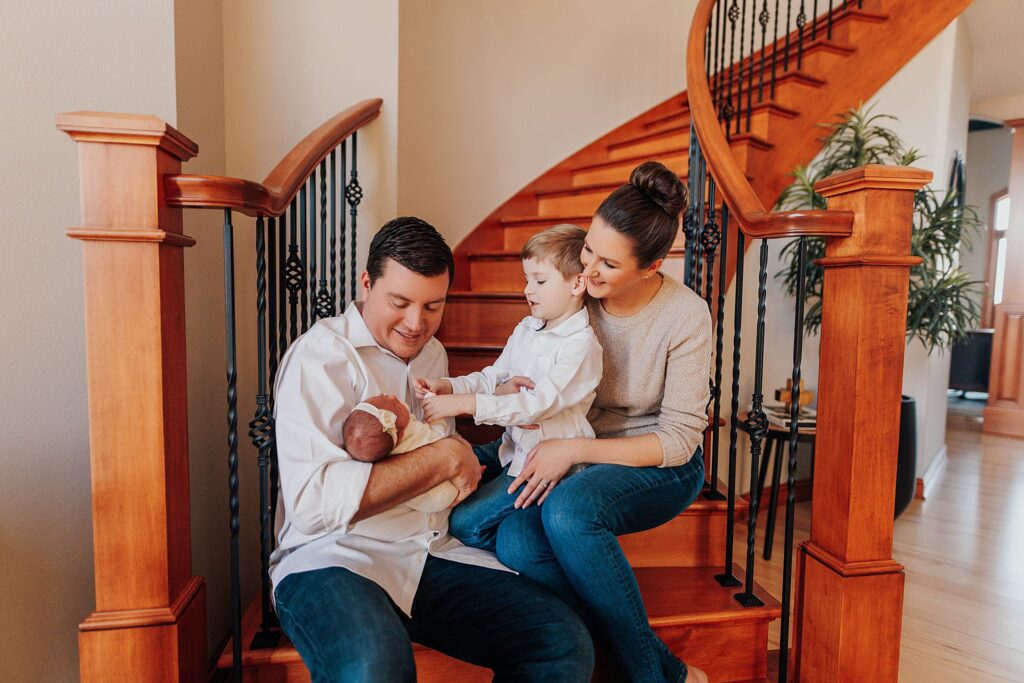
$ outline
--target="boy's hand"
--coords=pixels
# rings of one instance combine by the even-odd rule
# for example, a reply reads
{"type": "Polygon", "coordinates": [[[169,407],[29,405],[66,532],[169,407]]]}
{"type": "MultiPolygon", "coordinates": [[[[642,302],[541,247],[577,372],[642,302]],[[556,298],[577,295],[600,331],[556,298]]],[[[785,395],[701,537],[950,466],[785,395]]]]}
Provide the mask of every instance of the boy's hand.
{"type": "Polygon", "coordinates": [[[415,391],[418,398],[422,400],[428,392],[437,395],[450,395],[454,392],[450,380],[440,378],[434,379],[419,378],[414,382],[415,391]]]}
{"type": "Polygon", "coordinates": [[[494,394],[498,396],[507,395],[512,395],[518,393],[522,388],[531,389],[535,388],[535,384],[530,378],[523,376],[515,376],[501,384],[495,389],[494,394]]]}
{"type": "Polygon", "coordinates": [[[439,395],[428,397],[422,400],[424,419],[428,423],[465,414],[474,414],[476,410],[476,400],[474,394],[459,394],[457,395],[439,395]]]}

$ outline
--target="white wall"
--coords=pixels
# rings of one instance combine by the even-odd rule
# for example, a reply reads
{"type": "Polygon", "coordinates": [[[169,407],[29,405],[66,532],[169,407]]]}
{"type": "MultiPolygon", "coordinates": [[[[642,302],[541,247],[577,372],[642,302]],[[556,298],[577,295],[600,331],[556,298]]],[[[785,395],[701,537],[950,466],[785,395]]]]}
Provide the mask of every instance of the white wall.
{"type": "Polygon", "coordinates": [[[659,102],[685,89],[685,44],[696,1],[642,0],[626,4],[613,0],[518,0],[514,2],[464,2],[460,0],[400,1],[400,86],[401,90],[398,211],[418,215],[435,224],[453,246],[494,209],[536,177],[572,153],[659,102]]]}
{"type": "Polygon", "coordinates": [[[985,280],[989,245],[989,230],[994,220],[992,213],[991,198],[995,193],[1006,190],[1008,186],[1012,153],[1012,135],[1009,127],[972,132],[968,137],[967,164],[967,203],[976,207],[983,225],[979,233],[971,238],[971,246],[961,250],[961,264],[971,275],[974,280],[985,280]]]}
{"type": "Polygon", "coordinates": [[[54,126],[57,113],[85,109],[147,113],[175,121],[173,6],[171,1],[100,0],[88,3],[0,3],[0,88],[6,95],[0,111],[0,206],[0,231],[5,247],[0,256],[0,319],[4,320],[0,361],[0,421],[0,600],[5,614],[0,621],[0,681],[66,682],[78,679],[77,625],[93,608],[92,540],[81,257],[81,245],[63,234],[80,221],[77,146],[54,126]]]}

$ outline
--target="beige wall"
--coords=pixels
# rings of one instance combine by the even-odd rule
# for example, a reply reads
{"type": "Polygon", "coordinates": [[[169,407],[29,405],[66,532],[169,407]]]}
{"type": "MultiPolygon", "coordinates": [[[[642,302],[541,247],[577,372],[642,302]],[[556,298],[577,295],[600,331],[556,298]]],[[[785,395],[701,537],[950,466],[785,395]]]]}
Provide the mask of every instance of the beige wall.
{"type": "Polygon", "coordinates": [[[644,0],[628,3],[611,0],[520,0],[516,2],[464,2],[460,0],[401,0],[400,13],[399,212],[419,215],[435,224],[453,246],[494,209],[537,176],[572,153],[655,104],[685,89],[685,44],[696,1],[644,0]]]}
{"type": "Polygon", "coordinates": [[[171,0],[140,3],[127,0],[103,0],[89,3],[0,3],[0,44],[4,45],[0,71],[0,89],[5,95],[0,112],[0,206],[0,231],[5,247],[0,257],[0,319],[4,320],[0,358],[0,422],[0,604],[5,612],[0,622],[0,680],[54,682],[78,680],[77,625],[93,608],[91,514],[80,243],[64,237],[64,230],[80,222],[77,146],[54,126],[56,113],[82,109],[140,112],[175,121],[173,11],[171,0]]]}
{"type": "Polygon", "coordinates": [[[1012,135],[1009,128],[1000,128],[969,133],[967,156],[967,203],[977,207],[979,217],[984,224],[979,234],[971,238],[971,248],[961,251],[961,263],[970,273],[973,280],[985,280],[987,276],[989,233],[994,217],[991,212],[991,199],[993,194],[1006,190],[1008,186],[1012,153],[1012,135]]]}

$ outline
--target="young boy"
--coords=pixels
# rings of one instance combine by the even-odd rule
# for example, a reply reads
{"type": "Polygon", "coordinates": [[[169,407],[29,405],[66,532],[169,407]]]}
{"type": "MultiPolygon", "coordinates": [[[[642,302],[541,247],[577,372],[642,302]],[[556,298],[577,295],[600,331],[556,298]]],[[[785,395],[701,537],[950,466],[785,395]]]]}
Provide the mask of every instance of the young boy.
{"type": "MultiPolygon", "coordinates": [[[[423,394],[424,417],[428,422],[464,414],[473,414],[476,424],[498,424],[507,428],[501,440],[473,449],[488,473],[501,472],[483,485],[450,514],[450,533],[468,546],[494,551],[496,530],[502,520],[514,510],[518,492],[508,493],[508,488],[521,471],[531,450],[543,439],[595,436],[586,418],[602,374],[602,349],[590,325],[585,302],[586,290],[580,258],[586,232],[576,225],[561,224],[533,236],[521,250],[526,283],[524,291],[532,314],[519,323],[495,364],[467,376],[418,381],[417,392],[423,394]],[[535,386],[514,393],[498,386],[515,376],[529,377],[535,386]]],[[[543,483],[544,495],[557,481],[543,483]]]]}

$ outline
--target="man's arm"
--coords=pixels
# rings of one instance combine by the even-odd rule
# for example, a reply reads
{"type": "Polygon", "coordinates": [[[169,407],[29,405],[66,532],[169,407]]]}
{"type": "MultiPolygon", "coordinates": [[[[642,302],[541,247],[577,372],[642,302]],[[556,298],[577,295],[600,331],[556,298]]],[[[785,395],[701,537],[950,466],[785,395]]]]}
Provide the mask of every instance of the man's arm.
{"type": "Polygon", "coordinates": [[[460,502],[477,488],[481,475],[481,470],[469,444],[459,436],[448,437],[406,453],[389,457],[374,464],[357,511],[351,519],[352,523],[371,517],[412,499],[445,481],[451,481],[459,492],[454,504],[460,502]]]}

